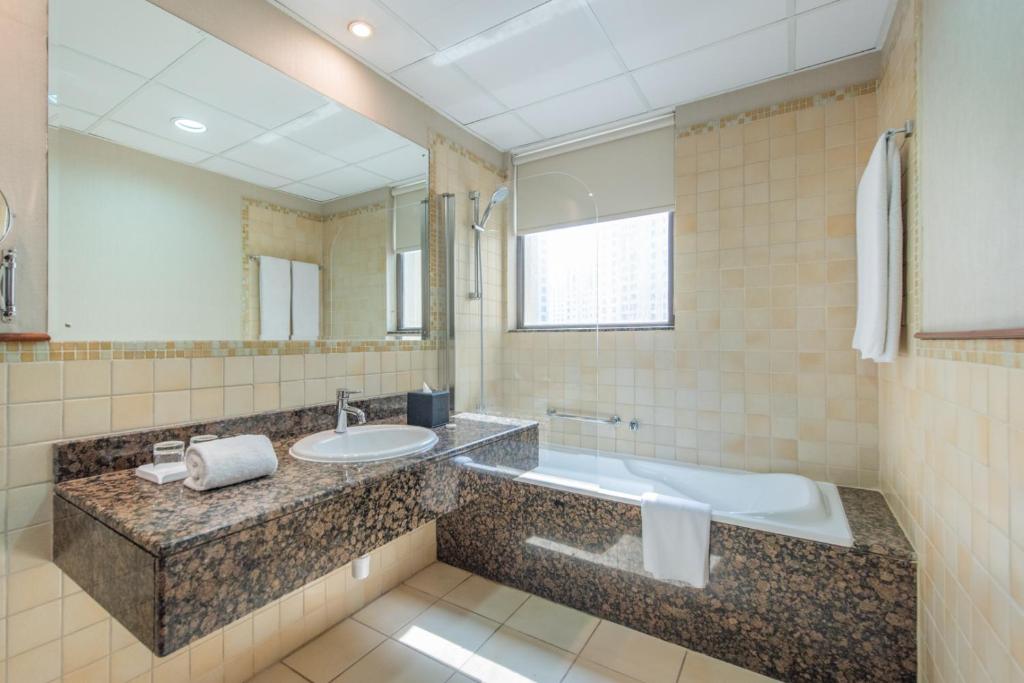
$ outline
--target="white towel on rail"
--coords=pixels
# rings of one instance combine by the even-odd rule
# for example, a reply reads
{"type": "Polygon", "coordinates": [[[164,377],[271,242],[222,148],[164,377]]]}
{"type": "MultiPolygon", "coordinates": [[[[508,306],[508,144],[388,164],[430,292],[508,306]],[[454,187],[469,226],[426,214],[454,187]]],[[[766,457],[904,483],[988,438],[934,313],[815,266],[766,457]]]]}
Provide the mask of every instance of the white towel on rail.
{"type": "Polygon", "coordinates": [[[901,193],[901,168],[899,150],[894,138],[883,134],[876,144],[858,186],[856,210],[857,276],[857,317],[852,346],[861,352],[861,358],[883,362],[892,362],[898,353],[902,299],[902,245],[903,235],[901,193]]]}
{"type": "Polygon", "coordinates": [[[291,277],[289,260],[266,256],[259,256],[259,285],[260,325],[259,338],[263,340],[288,340],[290,335],[291,277]]]}
{"type": "Polygon", "coordinates": [[[320,329],[320,289],[319,266],[315,264],[296,261],[291,261],[292,275],[292,301],[291,305],[292,313],[292,339],[301,340],[315,340],[319,337],[320,329]]]}
{"type": "Polygon", "coordinates": [[[651,492],[645,492],[641,497],[642,539],[644,568],[656,578],[680,581],[701,589],[707,584],[709,575],[709,555],[711,507],[705,503],[691,499],[651,492]]]}

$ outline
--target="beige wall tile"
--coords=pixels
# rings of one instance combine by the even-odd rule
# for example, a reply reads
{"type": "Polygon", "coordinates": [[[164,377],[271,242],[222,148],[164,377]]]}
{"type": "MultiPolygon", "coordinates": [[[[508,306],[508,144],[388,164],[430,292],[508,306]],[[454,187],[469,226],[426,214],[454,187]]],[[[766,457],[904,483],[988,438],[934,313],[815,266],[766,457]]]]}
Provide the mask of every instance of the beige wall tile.
{"type": "Polygon", "coordinates": [[[190,387],[190,360],[183,358],[172,358],[170,359],[158,359],[154,361],[154,390],[158,392],[186,390],[190,387]]]}
{"type": "Polygon", "coordinates": [[[6,525],[8,530],[18,529],[48,522],[52,517],[52,483],[42,483],[8,489],[6,493],[6,525]]]}
{"type": "Polygon", "coordinates": [[[61,607],[59,599],[8,617],[8,656],[12,657],[21,653],[27,652],[46,643],[60,638],[60,621],[61,607]]]}
{"type": "Polygon", "coordinates": [[[257,412],[275,410],[279,409],[280,405],[280,383],[272,382],[274,383],[263,383],[254,385],[253,390],[253,410],[257,412]]]}
{"type": "Polygon", "coordinates": [[[224,376],[224,382],[225,386],[235,386],[239,385],[252,384],[254,375],[253,360],[251,357],[229,357],[225,359],[224,376]]]}
{"type": "Polygon", "coordinates": [[[60,362],[37,362],[33,363],[16,363],[9,366],[9,399],[11,403],[21,403],[58,400],[62,397],[62,367],[60,362]]]}
{"type": "Polygon", "coordinates": [[[280,379],[280,356],[257,356],[253,358],[253,382],[257,384],[266,383],[277,383],[280,379]]]}
{"type": "Polygon", "coordinates": [[[177,391],[157,392],[154,396],[153,404],[154,424],[158,426],[176,424],[187,422],[190,418],[190,392],[186,390],[177,391]]]}
{"type": "Polygon", "coordinates": [[[108,396],[103,398],[96,398],[69,400],[64,402],[63,417],[63,437],[70,438],[106,433],[111,431],[111,400],[108,396]]]}
{"type": "Polygon", "coordinates": [[[13,446],[45,441],[52,441],[60,439],[62,435],[62,402],[46,402],[48,403],[12,404],[7,407],[8,441],[9,445],[13,446]]]}
{"type": "Polygon", "coordinates": [[[224,397],[225,403],[224,412],[225,416],[243,415],[252,413],[254,400],[253,389],[253,385],[246,385],[242,386],[232,386],[224,389],[224,397]]]}
{"type": "Polygon", "coordinates": [[[224,385],[224,358],[193,358],[191,362],[191,385],[193,389],[220,387],[224,385]]]}
{"type": "MultiPolygon", "coordinates": [[[[71,672],[86,666],[94,661],[109,656],[109,626],[105,623],[98,623],[62,638],[62,667],[65,672],[71,672]]],[[[102,674],[106,675],[106,670],[102,670],[102,674]]]]}
{"type": "Polygon", "coordinates": [[[92,361],[71,361],[63,363],[63,375],[64,391],[63,395],[65,399],[100,397],[110,396],[111,392],[111,381],[112,372],[111,361],[103,360],[96,360],[92,361]]]}
{"type": "Polygon", "coordinates": [[[113,396],[111,406],[111,428],[116,432],[153,426],[154,414],[154,402],[152,393],[113,396]]]}
{"type": "Polygon", "coordinates": [[[206,388],[204,389],[195,389],[191,391],[190,407],[191,417],[192,420],[198,420],[222,417],[224,413],[224,388],[206,388]]]}
{"type": "Polygon", "coordinates": [[[40,443],[14,447],[7,449],[7,486],[14,487],[52,481],[53,477],[52,452],[52,443],[40,443]]]}
{"type": "Polygon", "coordinates": [[[25,571],[13,574],[7,577],[7,614],[15,614],[57,600],[61,597],[61,571],[53,564],[48,563],[25,571]]]}
{"type": "Polygon", "coordinates": [[[280,381],[285,382],[304,379],[304,372],[305,362],[303,356],[295,355],[285,355],[280,357],[280,381]]]}
{"type": "Polygon", "coordinates": [[[11,656],[7,663],[7,676],[9,681],[17,681],[25,683],[43,683],[58,679],[61,673],[60,641],[56,640],[44,644],[15,656],[11,656]]]}
{"type": "Polygon", "coordinates": [[[153,391],[154,381],[154,364],[152,360],[114,360],[112,364],[112,390],[115,395],[144,393],[153,391]]]}

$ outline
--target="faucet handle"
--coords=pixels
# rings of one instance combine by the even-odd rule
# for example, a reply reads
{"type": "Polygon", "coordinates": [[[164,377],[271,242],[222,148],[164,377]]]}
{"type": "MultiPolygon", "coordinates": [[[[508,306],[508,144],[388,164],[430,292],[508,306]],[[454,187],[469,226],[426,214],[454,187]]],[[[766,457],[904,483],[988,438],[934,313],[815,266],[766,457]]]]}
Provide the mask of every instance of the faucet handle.
{"type": "Polygon", "coordinates": [[[361,391],[348,389],[344,388],[338,388],[336,395],[338,400],[343,400],[353,395],[362,393],[361,391]]]}

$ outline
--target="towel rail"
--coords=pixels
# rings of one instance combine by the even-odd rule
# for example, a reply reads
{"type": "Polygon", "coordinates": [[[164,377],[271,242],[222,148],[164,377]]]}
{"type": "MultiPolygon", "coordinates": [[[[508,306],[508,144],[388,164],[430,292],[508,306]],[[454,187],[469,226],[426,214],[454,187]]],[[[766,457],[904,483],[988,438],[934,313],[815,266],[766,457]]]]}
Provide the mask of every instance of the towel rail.
{"type": "Polygon", "coordinates": [[[547,413],[548,417],[563,419],[582,422],[617,425],[621,422],[621,418],[617,415],[613,415],[608,418],[603,418],[586,416],[563,413],[557,411],[553,408],[548,408],[547,413]]]}

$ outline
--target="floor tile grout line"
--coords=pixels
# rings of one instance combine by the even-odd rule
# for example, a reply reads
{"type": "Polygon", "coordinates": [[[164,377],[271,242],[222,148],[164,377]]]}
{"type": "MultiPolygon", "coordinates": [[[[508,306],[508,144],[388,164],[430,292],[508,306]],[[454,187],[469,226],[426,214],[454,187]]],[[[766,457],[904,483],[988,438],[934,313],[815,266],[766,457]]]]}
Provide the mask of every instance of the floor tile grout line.
{"type": "Polygon", "coordinates": [[[560,678],[560,682],[565,680],[582,656],[583,652],[586,648],[593,636],[604,620],[603,619],[599,619],[598,623],[588,636],[586,640],[580,648],[579,652],[575,654],[574,658],[572,662],[564,675],[560,678]]]}

